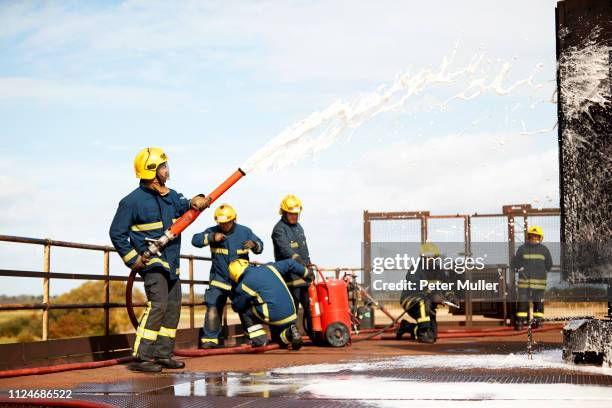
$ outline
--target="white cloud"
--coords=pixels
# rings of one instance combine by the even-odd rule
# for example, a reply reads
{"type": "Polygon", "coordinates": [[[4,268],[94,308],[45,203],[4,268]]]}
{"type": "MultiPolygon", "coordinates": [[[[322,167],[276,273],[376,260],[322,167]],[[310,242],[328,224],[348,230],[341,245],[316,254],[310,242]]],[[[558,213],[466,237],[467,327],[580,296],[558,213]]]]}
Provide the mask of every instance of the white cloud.
{"type": "Polygon", "coordinates": [[[188,94],[130,86],[95,85],[71,83],[49,80],[14,77],[0,77],[0,102],[25,100],[30,101],[60,103],[76,103],[80,105],[107,105],[125,107],[143,107],[153,111],[162,111],[172,109],[180,110],[186,107],[194,109],[194,102],[188,94]]]}
{"type": "Polygon", "coordinates": [[[152,56],[160,62],[156,74],[146,67],[141,67],[155,81],[161,73],[166,81],[174,76],[195,73],[211,64],[250,71],[257,75],[275,79],[347,81],[356,80],[386,80],[409,67],[437,63],[441,55],[446,55],[456,40],[464,42],[469,58],[481,45],[496,57],[510,58],[520,54],[532,65],[536,63],[527,49],[549,47],[551,54],[545,63],[554,59],[554,37],[548,34],[554,29],[554,1],[516,1],[511,4],[492,4],[488,1],[469,2],[443,1],[421,3],[386,1],[372,3],[340,1],[328,2],[223,2],[217,3],[148,1],[126,1],[118,5],[70,7],[58,3],[24,6],[7,6],[0,10],[0,22],[6,27],[0,31],[0,38],[25,37],[19,44],[33,58],[66,61],[99,75],[101,70],[96,66],[103,61],[115,65],[118,75],[125,66],[119,61],[152,56]]]}

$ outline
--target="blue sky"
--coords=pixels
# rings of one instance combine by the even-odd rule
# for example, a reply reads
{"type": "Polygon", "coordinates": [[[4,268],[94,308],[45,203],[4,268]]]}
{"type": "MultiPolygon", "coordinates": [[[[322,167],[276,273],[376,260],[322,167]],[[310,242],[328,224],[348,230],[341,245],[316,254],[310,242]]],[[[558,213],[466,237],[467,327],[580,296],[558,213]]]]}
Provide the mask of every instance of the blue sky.
{"type": "MultiPolygon", "coordinates": [[[[303,220],[314,260],[323,265],[359,265],[363,210],[429,210],[434,213],[495,212],[504,204],[530,202],[535,205],[558,206],[556,132],[521,134],[552,128],[556,121],[556,106],[549,101],[555,88],[554,0],[501,2],[486,1],[372,2],[336,1],[255,1],[205,2],[126,1],[104,2],[0,2],[0,151],[4,158],[0,164],[0,233],[102,244],[108,243],[107,231],[118,201],[137,184],[132,168],[133,157],[143,146],[165,147],[170,157],[171,187],[187,195],[210,191],[253,153],[288,126],[339,99],[352,102],[383,84],[391,84],[402,73],[437,67],[458,43],[455,65],[459,68],[480,52],[487,53],[482,75],[489,82],[504,63],[512,65],[503,87],[529,76],[542,63],[533,81],[542,86],[536,90],[523,85],[504,97],[489,91],[471,101],[452,101],[445,111],[430,107],[470,85],[464,82],[427,87],[398,110],[374,117],[315,157],[299,158],[299,163],[276,172],[249,175],[221,199],[237,207],[240,222],[250,226],[266,241],[267,247],[259,261],[273,258],[269,236],[281,197],[290,192],[304,199],[303,220]]],[[[3,268],[40,269],[40,249],[0,244],[3,268]]],[[[57,252],[55,271],[98,273],[101,266],[98,257],[57,252]]],[[[213,223],[211,214],[205,214],[187,232],[183,252],[203,254],[188,244],[190,236],[213,223]]],[[[39,284],[16,279],[3,293],[38,292],[39,284]]],[[[68,287],[59,282],[54,288],[58,293],[68,287]]],[[[114,259],[114,272],[124,271],[114,259]]]]}

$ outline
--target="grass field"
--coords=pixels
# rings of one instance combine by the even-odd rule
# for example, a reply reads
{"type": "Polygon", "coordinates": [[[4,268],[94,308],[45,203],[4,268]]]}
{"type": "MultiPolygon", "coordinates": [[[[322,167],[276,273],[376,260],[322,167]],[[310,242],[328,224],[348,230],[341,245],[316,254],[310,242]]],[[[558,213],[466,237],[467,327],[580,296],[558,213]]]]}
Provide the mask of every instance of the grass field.
{"type": "Polygon", "coordinates": [[[30,316],[37,313],[39,314],[42,312],[38,312],[30,310],[19,310],[15,311],[0,311],[0,324],[12,319],[15,318],[23,316],[30,316]]]}

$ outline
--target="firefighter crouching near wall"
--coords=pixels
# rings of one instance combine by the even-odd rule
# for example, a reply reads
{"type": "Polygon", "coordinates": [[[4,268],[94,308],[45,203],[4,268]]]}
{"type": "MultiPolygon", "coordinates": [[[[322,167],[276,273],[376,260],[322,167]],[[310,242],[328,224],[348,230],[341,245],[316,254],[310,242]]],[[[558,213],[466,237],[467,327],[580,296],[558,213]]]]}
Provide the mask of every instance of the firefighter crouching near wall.
{"type": "MultiPolygon", "coordinates": [[[[437,306],[447,300],[456,302],[455,294],[451,292],[444,292],[417,289],[412,290],[406,289],[401,293],[400,303],[409,316],[416,320],[416,324],[411,323],[403,318],[396,332],[396,338],[400,340],[404,333],[408,333],[411,339],[426,343],[435,343],[438,334],[436,315],[437,306]]],[[[421,262],[413,275],[409,270],[405,280],[415,282],[418,289],[420,280],[426,280],[430,283],[441,282],[448,282],[448,272],[443,269],[439,249],[434,243],[424,243],[420,248],[421,262]]]]}
{"type": "Polygon", "coordinates": [[[249,260],[249,251],[259,255],[263,250],[263,242],[253,233],[251,229],[236,222],[237,216],[235,209],[228,204],[223,204],[215,210],[214,218],[218,225],[208,228],[204,232],[193,235],[192,244],[199,248],[210,246],[212,262],[209,278],[210,283],[205,295],[206,313],[203,328],[203,333],[200,338],[200,347],[205,349],[219,347],[219,336],[221,332],[221,319],[228,296],[231,298],[232,284],[229,275],[228,266],[230,262],[236,259],[242,259],[249,260]]]}
{"type": "Polygon", "coordinates": [[[281,218],[273,228],[272,237],[275,261],[280,261],[290,259],[296,261],[308,268],[302,268],[296,273],[291,273],[284,276],[286,284],[289,289],[293,299],[296,311],[297,313],[300,303],[303,309],[303,318],[307,332],[311,324],[310,300],[308,293],[308,288],[313,278],[314,274],[308,267],[311,263],[306,239],[303,228],[298,221],[303,208],[301,200],[293,195],[286,195],[281,202],[279,212],[281,218]]]}
{"type": "Polygon", "coordinates": [[[302,339],[296,324],[297,315],[293,300],[285,282],[286,277],[292,274],[305,273],[306,267],[293,260],[287,260],[258,266],[250,265],[246,259],[236,259],[229,264],[229,272],[231,280],[235,283],[234,293],[232,303],[233,310],[241,315],[253,348],[266,345],[268,341],[266,332],[262,324],[268,325],[271,332],[272,340],[284,348],[290,345],[292,350],[299,350],[302,345],[302,339]]]}
{"type": "Polygon", "coordinates": [[[538,226],[533,226],[528,229],[527,238],[527,242],[519,247],[514,258],[514,270],[519,273],[518,284],[518,304],[515,322],[515,330],[522,330],[528,320],[529,310],[529,302],[533,301],[533,315],[536,327],[541,327],[544,314],[544,305],[543,300],[546,287],[546,282],[547,272],[551,270],[552,266],[552,259],[549,251],[547,247],[541,243],[544,237],[542,229],[538,226]]]}
{"type": "Polygon", "coordinates": [[[129,366],[132,371],[158,372],[165,368],[179,369],[185,367],[183,362],[172,359],[176,330],[179,321],[181,308],[180,259],[180,236],[172,241],[164,250],[161,256],[145,257],[144,253],[148,246],[147,239],[156,239],[161,237],[164,231],[172,225],[174,221],[191,208],[202,211],[207,204],[203,195],[199,195],[190,200],[164,185],[169,178],[168,158],[161,148],[150,147],[140,151],[133,162],[136,176],[140,181],[140,186],[122,199],[112,222],[109,233],[112,243],[126,265],[139,273],[144,279],[144,285],[148,303],[137,329],[133,352],[136,361],[129,366]]]}

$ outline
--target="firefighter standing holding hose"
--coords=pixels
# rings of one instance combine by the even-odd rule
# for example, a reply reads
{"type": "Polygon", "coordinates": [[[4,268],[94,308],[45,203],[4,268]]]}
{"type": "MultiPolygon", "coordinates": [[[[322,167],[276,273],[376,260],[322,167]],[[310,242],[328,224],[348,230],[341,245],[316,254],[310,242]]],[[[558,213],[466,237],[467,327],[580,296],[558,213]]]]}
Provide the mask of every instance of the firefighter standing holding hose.
{"type": "Polygon", "coordinates": [[[263,250],[263,242],[253,233],[251,229],[236,222],[237,216],[235,209],[228,204],[223,204],[215,210],[214,217],[217,225],[209,228],[203,232],[193,235],[192,244],[199,248],[210,246],[212,262],[209,278],[210,283],[205,295],[206,312],[202,335],[200,339],[200,348],[206,349],[219,347],[219,336],[221,332],[221,319],[228,297],[232,297],[231,293],[232,287],[228,269],[229,263],[236,259],[249,260],[249,251],[259,255],[263,250]]]}
{"type": "Polygon", "coordinates": [[[528,229],[527,238],[527,242],[519,247],[514,258],[514,270],[519,273],[518,286],[518,304],[515,322],[515,330],[522,330],[528,319],[529,311],[529,301],[533,302],[533,316],[535,320],[536,327],[541,327],[544,314],[544,305],[543,300],[546,287],[546,282],[547,273],[552,267],[552,259],[549,251],[547,247],[541,243],[544,237],[542,229],[538,226],[533,226],[528,229]]]}
{"type": "MultiPolygon", "coordinates": [[[[437,336],[437,327],[436,312],[437,306],[448,300],[456,302],[455,294],[451,292],[443,292],[417,289],[413,290],[406,289],[401,293],[400,303],[409,316],[416,320],[416,324],[411,323],[403,318],[396,332],[396,338],[400,340],[404,333],[408,333],[412,339],[425,343],[435,343],[437,336]]],[[[442,268],[441,256],[438,246],[432,243],[423,243],[420,248],[420,262],[415,272],[407,271],[406,281],[416,282],[416,287],[419,288],[419,281],[426,281],[431,283],[448,281],[448,272],[442,268]]]]}
{"type": "Polygon", "coordinates": [[[140,150],[134,161],[135,174],[141,183],[137,188],[121,200],[111,225],[109,233],[113,245],[128,267],[137,271],[143,278],[148,303],[139,323],[133,348],[133,354],[136,359],[130,366],[132,371],[158,372],[165,368],[179,369],[184,367],[184,363],[173,359],[173,347],[181,309],[180,258],[180,237],[176,238],[165,248],[160,256],[145,257],[145,253],[150,240],[158,239],[174,221],[191,208],[201,211],[207,206],[204,195],[198,195],[190,200],[165,185],[169,177],[168,158],[161,148],[151,147],[140,150]]]}
{"type": "Polygon", "coordinates": [[[279,261],[291,259],[307,267],[302,269],[296,273],[290,273],[285,276],[285,281],[294,301],[296,312],[301,304],[302,306],[305,325],[308,329],[311,325],[311,321],[310,302],[308,292],[308,287],[313,278],[313,273],[307,268],[311,263],[306,239],[303,228],[298,221],[303,208],[301,200],[293,195],[286,195],[281,202],[279,212],[281,218],[273,228],[272,237],[275,261],[279,261]]]}
{"type": "Polygon", "coordinates": [[[252,346],[257,347],[266,345],[268,341],[266,332],[262,324],[269,325],[273,341],[277,342],[283,348],[291,345],[292,350],[298,351],[302,345],[302,339],[296,324],[297,315],[293,300],[285,281],[290,275],[297,275],[306,273],[308,268],[293,260],[287,260],[258,266],[250,265],[246,259],[236,259],[229,264],[229,274],[231,279],[235,284],[232,306],[233,310],[241,315],[252,346]]]}

